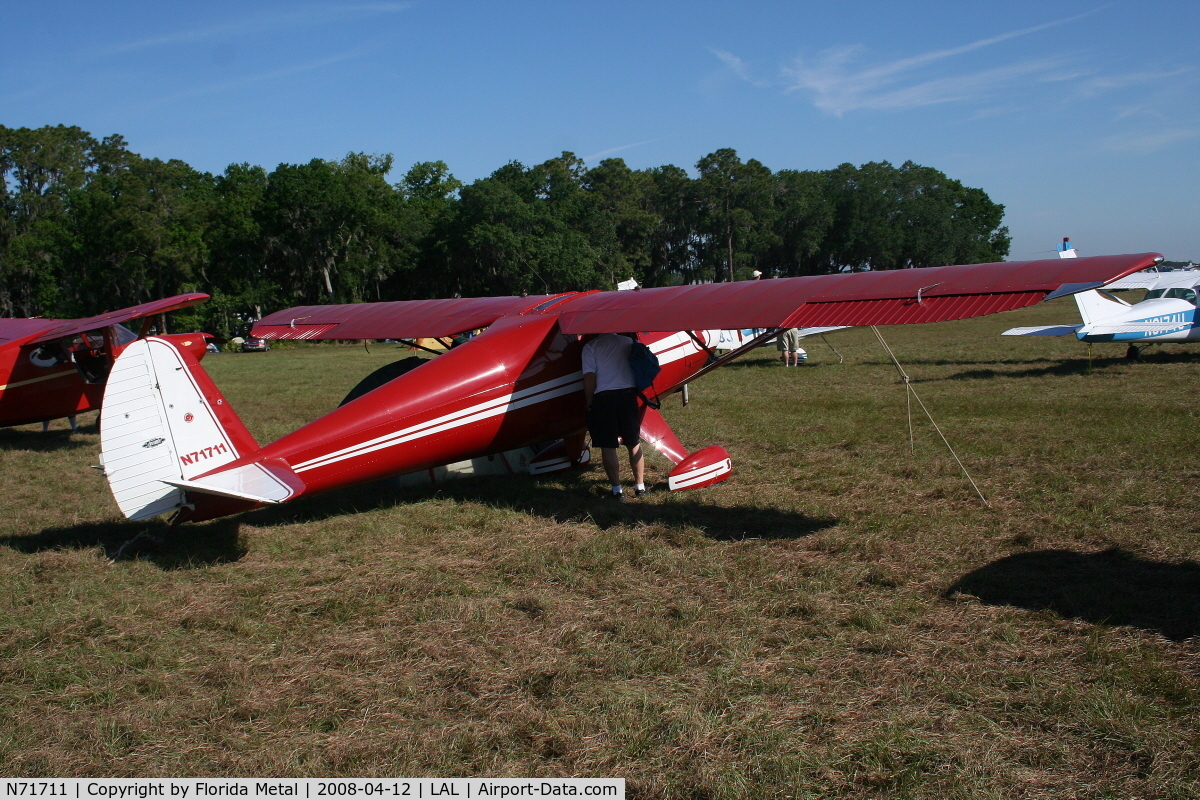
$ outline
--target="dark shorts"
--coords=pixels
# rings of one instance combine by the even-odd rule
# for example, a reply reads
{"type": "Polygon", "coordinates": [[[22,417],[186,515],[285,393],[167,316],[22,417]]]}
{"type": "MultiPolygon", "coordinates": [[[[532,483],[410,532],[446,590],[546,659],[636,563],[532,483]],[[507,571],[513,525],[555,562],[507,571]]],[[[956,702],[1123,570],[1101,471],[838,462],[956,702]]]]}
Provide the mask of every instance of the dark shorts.
{"type": "Polygon", "coordinates": [[[619,446],[618,436],[630,448],[639,442],[642,411],[637,404],[637,392],[633,389],[601,392],[594,395],[592,406],[587,415],[587,422],[592,446],[604,448],[615,448],[619,446]]]}

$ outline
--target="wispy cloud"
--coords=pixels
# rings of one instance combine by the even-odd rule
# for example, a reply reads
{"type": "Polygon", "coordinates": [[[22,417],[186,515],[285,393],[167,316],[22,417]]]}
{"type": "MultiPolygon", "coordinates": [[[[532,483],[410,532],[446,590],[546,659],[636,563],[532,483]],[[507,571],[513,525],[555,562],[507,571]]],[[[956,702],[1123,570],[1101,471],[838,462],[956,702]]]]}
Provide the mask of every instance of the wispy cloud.
{"type": "Polygon", "coordinates": [[[1195,74],[1195,67],[1188,66],[1172,70],[1152,72],[1148,71],[1129,73],[1121,75],[1098,76],[1090,78],[1082,83],[1080,91],[1085,96],[1093,96],[1109,91],[1122,89],[1149,84],[1159,84],[1168,79],[1182,76],[1195,74]]]}
{"type": "Polygon", "coordinates": [[[341,6],[319,5],[298,7],[293,10],[271,14],[261,13],[229,20],[218,24],[185,29],[114,45],[103,51],[108,54],[125,53],[177,45],[200,43],[215,40],[222,40],[291,28],[309,27],[371,16],[401,12],[412,6],[406,2],[384,2],[341,6]]]}
{"type": "Polygon", "coordinates": [[[1057,58],[1028,59],[988,69],[945,77],[923,78],[924,70],[960,56],[997,45],[1010,40],[1070,23],[1099,9],[1086,13],[981,39],[955,47],[932,51],[867,68],[853,69],[851,64],[865,54],[865,48],[857,45],[826,50],[813,65],[799,59],[784,71],[789,91],[806,91],[815,94],[814,105],[838,117],[857,109],[903,109],[987,97],[997,90],[1018,80],[1063,80],[1063,62],[1057,58]]]}
{"type": "Polygon", "coordinates": [[[1102,148],[1113,151],[1134,152],[1142,154],[1149,154],[1165,148],[1178,142],[1200,137],[1200,128],[1161,129],[1148,133],[1131,134],[1109,137],[1102,141],[1102,148]]]}
{"type": "Polygon", "coordinates": [[[363,53],[355,50],[300,64],[293,65],[242,77],[238,79],[200,86],[159,98],[153,102],[157,104],[170,103],[207,95],[222,94],[249,86],[267,82],[276,81],[323,68],[359,57],[363,53]]]}
{"type": "Polygon", "coordinates": [[[646,145],[658,140],[652,139],[607,149],[581,158],[585,162],[590,162],[602,160],[622,151],[646,145]]]}
{"type": "Polygon", "coordinates": [[[745,61],[734,54],[722,49],[712,48],[711,52],[727,66],[737,78],[754,86],[762,87],[769,85],[767,81],[760,80],[754,77],[745,61]]]}

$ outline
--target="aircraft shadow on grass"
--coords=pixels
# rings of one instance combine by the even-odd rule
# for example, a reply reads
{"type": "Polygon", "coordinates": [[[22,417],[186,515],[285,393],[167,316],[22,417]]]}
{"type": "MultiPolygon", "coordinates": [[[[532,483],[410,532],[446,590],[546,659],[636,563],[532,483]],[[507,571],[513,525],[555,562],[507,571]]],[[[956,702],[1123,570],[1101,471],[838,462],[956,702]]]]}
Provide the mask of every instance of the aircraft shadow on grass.
{"type": "Polygon", "coordinates": [[[603,530],[624,524],[660,525],[669,530],[701,529],[706,537],[718,541],[737,541],[751,539],[778,540],[802,538],[837,524],[835,519],[809,517],[777,509],[745,506],[723,507],[707,503],[702,493],[686,500],[660,486],[645,497],[618,504],[600,493],[591,493],[582,480],[561,479],[565,485],[557,486],[526,476],[493,476],[481,478],[455,480],[436,486],[395,488],[383,483],[367,484],[282,505],[257,509],[239,518],[258,526],[284,525],[357,513],[369,509],[422,502],[437,497],[464,502],[475,502],[529,514],[555,522],[588,521],[603,530]]]}
{"type": "Polygon", "coordinates": [[[63,428],[44,432],[35,429],[23,430],[12,428],[0,428],[0,451],[11,451],[54,452],[77,449],[84,447],[96,448],[95,441],[85,438],[84,435],[95,435],[99,433],[98,419],[88,423],[79,425],[78,435],[73,435],[69,429],[63,428]]]}
{"type": "Polygon", "coordinates": [[[1118,548],[1096,553],[1081,553],[1063,550],[1048,550],[1015,554],[991,563],[964,576],[947,590],[947,597],[959,593],[972,595],[988,605],[1009,605],[1036,611],[1051,611],[1061,616],[1101,625],[1135,627],[1157,632],[1176,642],[1200,635],[1200,565],[1192,562],[1166,563],[1144,559],[1118,548]]]}
{"type": "Polygon", "coordinates": [[[63,527],[47,528],[35,534],[0,538],[0,547],[6,547],[18,552],[31,554],[51,550],[62,550],[100,548],[105,557],[115,560],[141,558],[167,570],[184,569],[237,561],[245,555],[248,549],[240,537],[237,517],[207,525],[173,529],[164,519],[140,522],[116,521],[94,522],[63,527]]]}
{"type": "Polygon", "coordinates": [[[50,550],[100,548],[106,557],[115,560],[139,558],[168,571],[238,561],[253,545],[239,534],[242,523],[268,527],[316,521],[383,508],[425,501],[437,497],[507,508],[556,522],[589,521],[604,530],[623,524],[660,525],[670,533],[698,529],[715,541],[800,539],[836,524],[836,520],[815,518],[771,508],[714,506],[699,498],[680,502],[675,496],[668,503],[666,490],[626,503],[616,503],[598,494],[590,494],[579,481],[564,488],[541,484],[528,476],[494,477],[458,480],[435,487],[396,488],[380,482],[301,499],[291,504],[262,508],[206,524],[187,524],[174,528],[164,519],[138,522],[108,521],[45,529],[35,534],[0,538],[0,546],[28,554],[50,550]]]}

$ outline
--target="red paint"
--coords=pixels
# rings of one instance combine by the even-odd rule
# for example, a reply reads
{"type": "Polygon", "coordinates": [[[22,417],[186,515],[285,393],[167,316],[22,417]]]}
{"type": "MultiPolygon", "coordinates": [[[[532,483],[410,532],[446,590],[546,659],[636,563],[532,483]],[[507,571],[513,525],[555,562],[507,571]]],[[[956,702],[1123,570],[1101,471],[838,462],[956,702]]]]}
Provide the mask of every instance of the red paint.
{"type": "MultiPolygon", "coordinates": [[[[798,324],[827,325],[901,324],[976,316],[1036,302],[1066,284],[1106,283],[1156,263],[1156,254],[949,267],[615,292],[582,293],[528,298],[479,298],[300,308],[271,314],[252,333],[265,338],[409,338],[451,335],[489,325],[482,334],[263,448],[257,448],[201,367],[188,363],[207,399],[244,456],[193,480],[260,463],[288,487],[288,499],[560,439],[578,443],[585,428],[579,334],[655,329],[640,338],[660,352],[663,367],[648,395],[665,396],[703,371],[711,355],[680,331],[731,328],[780,328],[798,324]]],[[[658,413],[649,413],[646,438],[679,464],[670,474],[673,487],[698,488],[726,479],[732,471],[727,451],[714,445],[689,455],[658,413]]],[[[255,502],[189,490],[180,519],[205,520],[253,507],[255,502]]]]}
{"type": "MultiPolygon", "coordinates": [[[[98,409],[101,404],[107,372],[131,339],[129,332],[117,327],[121,323],[195,305],[209,297],[203,294],[188,294],[156,301],[83,319],[72,320],[11,318],[0,319],[0,427],[21,425],[56,419],[98,409]]],[[[198,359],[204,356],[207,334],[194,333],[165,336],[177,347],[189,351],[198,359]]]]}

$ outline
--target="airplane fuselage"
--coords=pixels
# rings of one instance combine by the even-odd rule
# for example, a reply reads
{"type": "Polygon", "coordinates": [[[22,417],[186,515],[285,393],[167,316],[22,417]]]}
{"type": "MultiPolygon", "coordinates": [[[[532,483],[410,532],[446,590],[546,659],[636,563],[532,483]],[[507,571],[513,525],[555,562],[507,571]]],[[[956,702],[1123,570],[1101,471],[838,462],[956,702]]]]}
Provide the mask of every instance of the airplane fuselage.
{"type": "MultiPolygon", "coordinates": [[[[0,427],[21,425],[62,418],[98,409],[101,405],[106,377],[116,357],[136,336],[122,326],[109,325],[78,336],[65,337],[58,341],[25,345],[0,351],[0,427]]],[[[204,353],[205,337],[195,334],[166,336],[201,359],[204,353]]]]}
{"type": "Polygon", "coordinates": [[[1200,340],[1200,329],[1196,325],[1196,306],[1188,300],[1164,297],[1145,300],[1129,307],[1119,314],[1095,321],[1080,328],[1076,335],[1079,340],[1087,342],[1186,342],[1200,340]],[[1123,326],[1128,326],[1128,330],[1111,330],[1123,326]]]}
{"type": "MultiPolygon", "coordinates": [[[[293,487],[288,499],[529,446],[581,436],[586,427],[581,360],[582,338],[561,333],[555,316],[532,315],[501,319],[480,335],[377,388],[251,454],[217,464],[199,474],[189,462],[180,465],[199,480],[212,473],[230,471],[249,464],[284,465],[303,485],[293,487]]],[[[646,395],[653,399],[660,392],[664,395],[701,369],[712,358],[706,342],[715,338],[709,331],[643,334],[640,338],[658,355],[661,371],[646,395]]],[[[240,504],[228,498],[192,493],[188,496],[195,507],[184,514],[186,519],[199,520],[226,513],[240,504]]]]}

